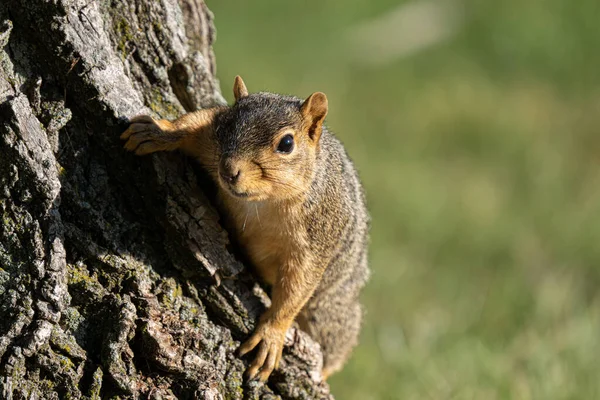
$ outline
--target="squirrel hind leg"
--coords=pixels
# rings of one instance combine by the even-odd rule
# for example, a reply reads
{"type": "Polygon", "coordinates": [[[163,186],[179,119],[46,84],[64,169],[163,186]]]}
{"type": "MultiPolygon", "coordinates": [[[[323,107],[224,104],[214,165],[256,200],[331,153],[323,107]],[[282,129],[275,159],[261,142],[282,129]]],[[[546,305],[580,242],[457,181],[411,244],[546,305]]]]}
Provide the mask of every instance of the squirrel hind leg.
{"type": "Polygon", "coordinates": [[[325,381],[333,374],[341,370],[345,362],[341,361],[334,365],[330,365],[330,366],[326,368],[323,368],[321,374],[323,380],[325,381]]]}
{"type": "Polygon", "coordinates": [[[323,355],[323,363],[322,376],[325,380],[334,373],[341,370],[358,341],[362,316],[362,310],[357,300],[349,304],[343,301],[337,302],[335,300],[326,307],[317,307],[313,308],[309,305],[302,313],[298,321],[301,328],[320,344],[323,355]]]}

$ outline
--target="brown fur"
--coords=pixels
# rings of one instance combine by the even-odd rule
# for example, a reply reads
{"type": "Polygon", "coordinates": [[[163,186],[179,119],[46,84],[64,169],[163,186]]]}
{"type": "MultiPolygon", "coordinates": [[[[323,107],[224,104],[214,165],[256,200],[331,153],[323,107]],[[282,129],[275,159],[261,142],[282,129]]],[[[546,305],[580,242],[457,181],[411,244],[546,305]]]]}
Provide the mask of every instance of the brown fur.
{"type": "Polygon", "coordinates": [[[180,149],[199,160],[218,183],[218,201],[233,236],[248,256],[260,278],[272,287],[272,305],[261,317],[255,332],[239,349],[242,355],[258,347],[257,353],[247,372],[249,377],[265,380],[279,363],[285,334],[294,320],[322,345],[324,357],[324,378],[340,369],[358,340],[361,316],[358,294],[368,277],[367,252],[368,216],[361,186],[354,168],[340,143],[323,125],[328,106],[326,96],[318,91],[302,102],[295,98],[267,93],[249,95],[243,80],[238,76],[234,83],[235,106],[201,110],[185,115],[173,122],[143,116],[134,118],[130,127],[121,137],[127,141],[125,148],[139,155],[160,151],[180,149]],[[279,151],[280,141],[288,135],[293,135],[294,147],[290,153],[279,151]]]}

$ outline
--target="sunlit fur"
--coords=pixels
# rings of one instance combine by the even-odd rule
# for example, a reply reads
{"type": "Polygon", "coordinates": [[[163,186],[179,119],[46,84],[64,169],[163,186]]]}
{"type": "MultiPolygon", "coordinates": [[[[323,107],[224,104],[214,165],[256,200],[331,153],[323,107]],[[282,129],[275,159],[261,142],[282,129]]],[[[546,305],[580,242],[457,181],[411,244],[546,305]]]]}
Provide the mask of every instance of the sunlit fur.
{"type": "Polygon", "coordinates": [[[361,185],[356,172],[341,143],[322,124],[327,112],[327,97],[318,91],[304,101],[297,98],[268,93],[249,94],[241,78],[237,77],[234,86],[236,102],[233,106],[201,110],[185,115],[174,121],[156,120],[146,116],[136,117],[122,138],[127,140],[126,148],[139,154],[180,149],[197,159],[218,183],[219,208],[231,235],[248,257],[260,278],[271,286],[271,306],[262,316],[252,336],[239,347],[242,355],[256,348],[257,353],[247,370],[248,376],[266,380],[280,361],[285,334],[294,320],[320,344],[323,352],[323,377],[340,369],[357,342],[360,328],[361,312],[358,296],[368,277],[367,256],[368,217],[361,185]],[[288,133],[294,136],[294,150],[289,154],[282,154],[276,151],[280,139],[288,133]],[[220,168],[241,172],[236,180],[226,173],[227,180],[222,178],[220,168]]]}

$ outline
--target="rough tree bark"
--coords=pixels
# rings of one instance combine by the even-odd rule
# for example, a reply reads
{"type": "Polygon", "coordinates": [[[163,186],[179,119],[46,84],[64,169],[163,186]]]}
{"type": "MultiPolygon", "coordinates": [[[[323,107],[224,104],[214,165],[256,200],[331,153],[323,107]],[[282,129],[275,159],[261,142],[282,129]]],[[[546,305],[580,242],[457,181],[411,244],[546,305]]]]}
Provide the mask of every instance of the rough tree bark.
{"type": "Polygon", "coordinates": [[[299,330],[289,332],[281,367],[266,385],[242,382],[246,362],[235,355],[238,344],[251,332],[268,299],[243,266],[218,222],[218,215],[210,204],[210,186],[194,163],[177,154],[161,154],[139,159],[123,151],[119,136],[126,127],[127,118],[140,113],[152,113],[167,119],[188,111],[224,102],[215,79],[215,61],[211,46],[215,36],[212,15],[202,0],[4,0],[0,1],[0,303],[0,397],[8,399],[98,398],[195,398],[218,399],[266,398],[331,398],[327,384],[319,381],[320,351],[317,345],[299,330]]]}

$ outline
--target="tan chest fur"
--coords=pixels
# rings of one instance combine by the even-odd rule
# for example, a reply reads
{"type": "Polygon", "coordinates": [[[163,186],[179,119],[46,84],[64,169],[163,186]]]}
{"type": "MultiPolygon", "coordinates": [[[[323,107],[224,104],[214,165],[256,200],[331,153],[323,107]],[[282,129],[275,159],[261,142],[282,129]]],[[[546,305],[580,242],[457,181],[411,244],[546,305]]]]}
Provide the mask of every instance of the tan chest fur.
{"type": "Polygon", "coordinates": [[[263,280],[270,285],[274,284],[282,267],[301,261],[301,255],[306,242],[306,232],[301,227],[298,213],[293,206],[284,206],[280,203],[274,204],[267,202],[250,202],[229,198],[224,202],[236,234],[236,238],[251,261],[256,271],[263,280]]]}

